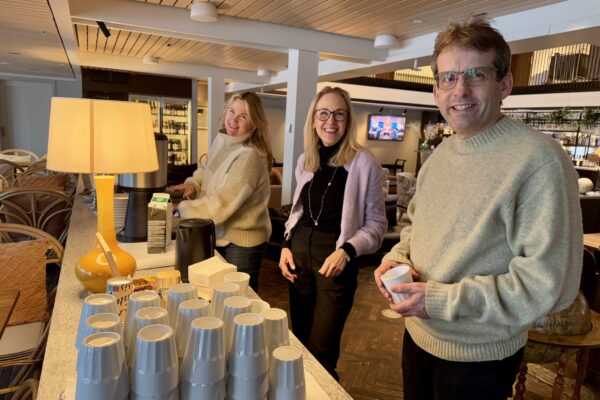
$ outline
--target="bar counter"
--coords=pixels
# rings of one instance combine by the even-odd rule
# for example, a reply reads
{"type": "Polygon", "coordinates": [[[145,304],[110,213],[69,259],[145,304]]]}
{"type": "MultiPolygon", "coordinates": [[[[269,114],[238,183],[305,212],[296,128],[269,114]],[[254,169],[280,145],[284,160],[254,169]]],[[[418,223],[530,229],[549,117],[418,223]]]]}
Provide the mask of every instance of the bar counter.
{"type": "MultiPolygon", "coordinates": [[[[97,218],[87,207],[80,196],[77,196],[73,209],[66,248],[62,265],[43,366],[37,400],[59,400],[68,382],[76,377],[76,359],[75,340],[79,317],[84,298],[88,295],[75,276],[74,267],[78,259],[94,246],[97,218]]],[[[326,371],[297,339],[290,331],[291,345],[302,351],[305,369],[314,379],[307,376],[307,395],[311,392],[324,393],[328,395],[330,399],[352,399],[348,394],[326,371]],[[310,388],[311,382],[316,382],[317,388],[310,388]]],[[[153,270],[142,270],[141,275],[152,275],[153,270]]]]}

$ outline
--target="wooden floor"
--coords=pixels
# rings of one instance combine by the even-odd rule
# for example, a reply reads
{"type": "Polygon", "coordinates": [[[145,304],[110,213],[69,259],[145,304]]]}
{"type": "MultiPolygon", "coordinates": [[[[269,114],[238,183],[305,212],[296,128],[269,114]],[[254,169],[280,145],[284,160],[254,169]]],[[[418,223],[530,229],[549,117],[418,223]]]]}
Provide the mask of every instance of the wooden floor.
{"type": "MultiPolygon", "coordinates": [[[[403,399],[402,390],[401,349],[404,328],[403,319],[389,319],[382,316],[381,311],[387,309],[387,302],[378,291],[373,278],[374,267],[363,267],[359,273],[359,284],[353,308],[346,325],[342,341],[342,351],[337,370],[340,376],[340,383],[355,400],[372,400],[403,399]]],[[[264,259],[261,271],[259,286],[259,295],[273,307],[281,308],[289,312],[287,284],[280,272],[275,261],[264,259]]],[[[527,388],[526,399],[531,400],[551,399],[553,378],[553,365],[530,365],[526,384],[527,388]]],[[[600,388],[585,385],[581,392],[581,400],[600,400],[600,388]]],[[[571,363],[567,373],[563,399],[571,399],[575,364],[571,363]]]]}

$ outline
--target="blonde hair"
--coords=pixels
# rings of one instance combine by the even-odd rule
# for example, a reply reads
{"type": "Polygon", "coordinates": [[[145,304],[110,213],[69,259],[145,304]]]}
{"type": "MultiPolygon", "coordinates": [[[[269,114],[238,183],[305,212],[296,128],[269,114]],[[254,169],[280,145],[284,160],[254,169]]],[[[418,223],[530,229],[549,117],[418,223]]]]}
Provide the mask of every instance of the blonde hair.
{"type": "Polygon", "coordinates": [[[362,148],[357,141],[356,135],[355,114],[352,105],[349,93],[342,88],[326,86],[319,91],[311,103],[308,113],[304,129],[304,150],[305,154],[304,167],[305,171],[316,172],[320,167],[320,162],[319,149],[321,145],[320,139],[316,131],[313,126],[314,122],[316,106],[320,99],[325,95],[331,93],[337,94],[343,99],[346,104],[348,114],[346,124],[346,130],[340,141],[342,141],[338,150],[329,161],[329,165],[334,166],[343,166],[351,161],[359,150],[362,148]]]}
{"type": "Polygon", "coordinates": [[[266,118],[261,99],[253,92],[245,92],[240,94],[239,93],[233,94],[224,107],[224,111],[221,117],[220,131],[226,132],[225,123],[225,115],[235,100],[240,100],[245,103],[248,115],[248,120],[251,126],[252,134],[244,143],[244,145],[254,147],[264,156],[266,161],[267,171],[271,170],[272,153],[270,136],[268,127],[268,123],[266,118]]]}

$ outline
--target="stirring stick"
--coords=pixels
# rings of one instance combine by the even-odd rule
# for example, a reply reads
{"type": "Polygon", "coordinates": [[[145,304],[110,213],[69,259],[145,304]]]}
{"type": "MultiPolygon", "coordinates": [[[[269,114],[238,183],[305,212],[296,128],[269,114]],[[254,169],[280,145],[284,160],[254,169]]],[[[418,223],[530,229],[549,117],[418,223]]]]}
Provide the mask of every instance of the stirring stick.
{"type": "Polygon", "coordinates": [[[111,271],[113,277],[119,277],[120,275],[119,270],[111,250],[100,232],[96,232],[96,237],[102,249],[107,261],[111,271]]]}

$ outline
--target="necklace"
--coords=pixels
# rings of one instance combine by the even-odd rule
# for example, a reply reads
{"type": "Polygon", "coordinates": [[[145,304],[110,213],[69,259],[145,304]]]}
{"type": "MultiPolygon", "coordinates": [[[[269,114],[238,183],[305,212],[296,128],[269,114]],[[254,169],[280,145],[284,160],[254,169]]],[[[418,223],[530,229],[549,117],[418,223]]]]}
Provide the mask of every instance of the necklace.
{"type": "Polygon", "coordinates": [[[321,197],[321,202],[319,211],[315,219],[313,216],[311,201],[311,192],[312,186],[314,179],[314,175],[309,184],[308,195],[309,211],[310,217],[313,222],[315,226],[318,226],[318,221],[322,213],[324,204],[324,199],[327,193],[327,192],[331,185],[336,174],[338,167],[335,167],[334,171],[331,178],[328,183],[321,197]]]}

